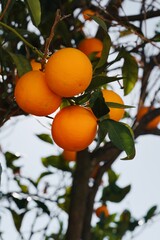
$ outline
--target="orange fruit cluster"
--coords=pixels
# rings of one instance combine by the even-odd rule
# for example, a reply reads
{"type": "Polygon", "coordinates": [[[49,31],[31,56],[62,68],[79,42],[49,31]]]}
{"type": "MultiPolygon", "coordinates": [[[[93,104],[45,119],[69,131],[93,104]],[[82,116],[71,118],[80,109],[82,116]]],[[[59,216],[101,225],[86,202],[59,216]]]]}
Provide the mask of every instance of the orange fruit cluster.
{"type": "MultiPolygon", "coordinates": [[[[33,60],[31,60],[32,71],[30,71],[20,77],[16,84],[14,93],[15,99],[20,108],[27,113],[39,116],[44,116],[49,115],[56,111],[61,106],[62,98],[71,97],[83,93],[89,85],[92,79],[92,65],[87,55],[90,53],[73,48],[63,48],[52,54],[45,66],[44,72],[42,71],[40,63],[33,60]]],[[[91,109],[76,105],[70,105],[59,110],[56,115],[52,123],[51,132],[54,142],[60,147],[64,149],[63,157],[68,161],[75,161],[76,157],[76,152],[86,148],[94,141],[97,131],[97,119],[91,110],[91,109]]],[[[112,91],[106,89],[101,91],[106,102],[114,102],[123,104],[123,101],[119,95],[112,91]]],[[[118,121],[124,116],[124,109],[118,108],[110,107],[109,117],[114,120],[118,121]]],[[[100,55],[102,48],[97,48],[94,50],[100,55]]]]}
{"type": "Polygon", "coordinates": [[[77,49],[71,48],[65,48],[56,52],[51,56],[46,64],[45,72],[40,71],[41,67],[41,64],[32,59],[31,64],[33,70],[23,75],[17,82],[14,93],[16,101],[20,108],[27,113],[39,116],[45,116],[50,114],[54,112],[60,106],[62,97],[72,97],[83,92],[89,85],[91,81],[92,77],[92,65],[90,61],[84,53],[77,49]]]}
{"type": "MultiPolygon", "coordinates": [[[[46,64],[44,72],[41,71],[41,64],[36,62],[33,59],[31,62],[32,70],[20,77],[16,85],[14,93],[15,99],[20,108],[27,113],[39,116],[45,116],[53,113],[59,108],[63,97],[72,97],[83,92],[90,84],[92,77],[92,65],[88,57],[84,53],[77,49],[71,48],[64,48],[56,52],[51,56],[46,64]]],[[[57,145],[65,150],[74,152],[82,150],[87,147],[94,140],[97,129],[97,120],[93,113],[86,108],[79,106],[68,106],[58,111],[52,124],[52,130],[51,130],[53,139],[57,145]]],[[[75,153],[73,157],[64,157],[69,160],[73,160],[75,157],[75,153]]]]}

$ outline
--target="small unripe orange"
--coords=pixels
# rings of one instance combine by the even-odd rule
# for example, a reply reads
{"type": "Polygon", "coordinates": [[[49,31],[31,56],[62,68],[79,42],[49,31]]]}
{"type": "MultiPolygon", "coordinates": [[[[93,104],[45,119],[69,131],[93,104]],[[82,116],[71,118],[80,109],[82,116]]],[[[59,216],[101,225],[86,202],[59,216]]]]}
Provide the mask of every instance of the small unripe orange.
{"type": "Polygon", "coordinates": [[[99,216],[99,219],[102,215],[102,214],[106,217],[110,216],[109,215],[109,212],[107,206],[106,205],[102,205],[96,209],[95,212],[98,218],[99,216]]]}

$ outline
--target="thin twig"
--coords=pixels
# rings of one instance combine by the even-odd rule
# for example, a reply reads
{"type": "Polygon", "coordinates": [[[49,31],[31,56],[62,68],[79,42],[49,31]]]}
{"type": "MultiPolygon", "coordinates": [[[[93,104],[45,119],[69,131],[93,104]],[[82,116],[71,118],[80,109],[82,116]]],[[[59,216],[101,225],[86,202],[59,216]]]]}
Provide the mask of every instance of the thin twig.
{"type": "Polygon", "coordinates": [[[57,9],[55,19],[51,29],[49,37],[46,40],[44,52],[44,55],[41,62],[42,68],[43,71],[45,65],[46,59],[47,58],[49,53],[49,49],[51,42],[54,37],[55,33],[55,29],[58,23],[64,19],[70,16],[71,15],[66,15],[62,17],[61,14],[60,9],[57,9]]]}
{"type": "Polygon", "coordinates": [[[45,61],[47,57],[49,52],[49,48],[52,40],[54,36],[55,29],[58,23],[61,19],[61,14],[59,8],[56,12],[56,14],[54,22],[51,29],[49,37],[46,39],[45,47],[44,51],[44,55],[42,61],[42,70],[44,67],[45,61]]]}
{"type": "Polygon", "coordinates": [[[0,22],[2,20],[11,2],[11,0],[8,0],[4,9],[0,17],[0,22]]]}

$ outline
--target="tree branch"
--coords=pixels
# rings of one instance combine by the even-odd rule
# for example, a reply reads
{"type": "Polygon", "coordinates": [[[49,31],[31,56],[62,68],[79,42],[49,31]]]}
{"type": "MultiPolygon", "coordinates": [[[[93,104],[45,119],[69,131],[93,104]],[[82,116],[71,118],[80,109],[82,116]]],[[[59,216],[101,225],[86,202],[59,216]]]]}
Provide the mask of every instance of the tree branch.
{"type": "Polygon", "coordinates": [[[157,128],[149,130],[145,129],[146,125],[151,121],[158,116],[160,116],[160,108],[156,108],[156,109],[149,111],[141,120],[137,126],[136,126],[134,130],[134,134],[135,138],[139,137],[141,135],[151,134],[158,135],[160,134],[160,129],[157,129],[157,128]]]}
{"type": "Polygon", "coordinates": [[[125,22],[126,21],[141,21],[145,19],[145,20],[150,19],[155,17],[159,17],[160,15],[160,10],[157,10],[155,11],[152,10],[141,14],[126,16],[120,16],[119,18],[120,20],[125,22]]]}
{"type": "Polygon", "coordinates": [[[91,221],[93,210],[94,204],[94,200],[97,192],[102,180],[103,174],[110,168],[113,163],[117,158],[122,151],[118,149],[111,143],[106,143],[105,146],[92,153],[92,157],[95,158],[96,158],[97,162],[101,162],[104,161],[104,164],[101,166],[99,166],[96,176],[94,180],[94,185],[91,187],[89,187],[88,194],[88,196],[86,204],[86,209],[83,226],[82,239],[85,240],[90,240],[91,238],[91,221]]]}

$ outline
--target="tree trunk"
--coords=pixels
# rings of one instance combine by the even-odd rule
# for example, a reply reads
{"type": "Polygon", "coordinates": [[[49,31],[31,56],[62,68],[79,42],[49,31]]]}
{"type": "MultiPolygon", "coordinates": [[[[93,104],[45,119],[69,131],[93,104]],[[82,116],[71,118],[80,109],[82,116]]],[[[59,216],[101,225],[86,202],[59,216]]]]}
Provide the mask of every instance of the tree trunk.
{"type": "Polygon", "coordinates": [[[71,194],[71,198],[69,214],[68,229],[66,235],[66,240],[80,240],[82,231],[83,224],[85,213],[86,207],[86,203],[88,192],[88,181],[90,176],[92,165],[89,152],[86,150],[79,152],[77,158],[77,162],[75,172],[73,178],[73,184],[71,194]]]}

